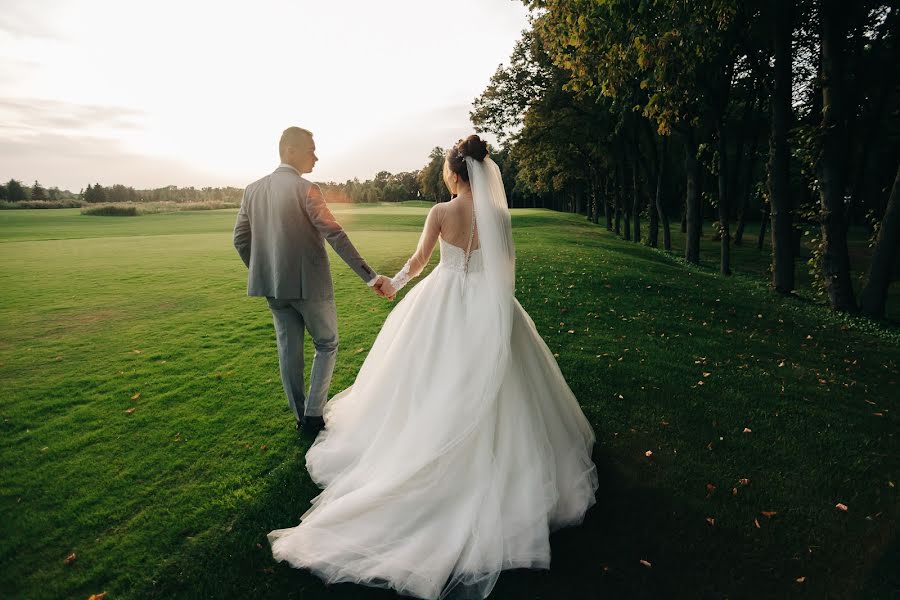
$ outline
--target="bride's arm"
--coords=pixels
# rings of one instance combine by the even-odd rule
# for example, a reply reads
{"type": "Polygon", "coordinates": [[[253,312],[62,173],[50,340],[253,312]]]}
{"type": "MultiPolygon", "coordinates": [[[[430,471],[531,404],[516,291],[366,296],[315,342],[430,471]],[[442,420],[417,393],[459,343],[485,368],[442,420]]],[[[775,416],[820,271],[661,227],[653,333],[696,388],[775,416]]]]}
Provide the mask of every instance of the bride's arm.
{"type": "Polygon", "coordinates": [[[411,279],[419,275],[428,263],[439,235],[445,206],[439,203],[432,207],[428,214],[416,251],[399,272],[390,281],[392,287],[395,292],[401,288],[411,279]]]}

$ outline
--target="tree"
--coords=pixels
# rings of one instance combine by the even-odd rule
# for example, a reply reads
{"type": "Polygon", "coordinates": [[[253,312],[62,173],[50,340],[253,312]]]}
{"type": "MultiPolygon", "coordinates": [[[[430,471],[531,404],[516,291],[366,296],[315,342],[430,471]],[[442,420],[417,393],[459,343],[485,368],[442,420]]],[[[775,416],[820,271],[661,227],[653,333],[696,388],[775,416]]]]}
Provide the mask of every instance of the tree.
{"type": "Polygon", "coordinates": [[[883,318],[885,312],[887,293],[900,249],[900,164],[897,171],[887,207],[878,234],[866,284],[860,294],[860,307],[865,314],[874,318],[883,318]]]}
{"type": "Polygon", "coordinates": [[[792,85],[791,67],[792,63],[793,0],[769,0],[774,16],[773,44],[774,48],[774,87],[771,98],[771,131],[768,170],[769,200],[771,204],[772,244],[772,285],[777,292],[788,295],[794,288],[794,211],[790,188],[788,131],[791,119],[792,85]]]}
{"type": "Polygon", "coordinates": [[[21,183],[14,179],[10,179],[6,185],[7,198],[9,202],[20,202],[26,199],[25,191],[21,183]]]}
{"type": "Polygon", "coordinates": [[[845,198],[847,182],[846,157],[848,144],[847,117],[847,92],[845,49],[850,17],[854,5],[843,0],[819,0],[820,36],[820,62],[822,101],[820,134],[821,146],[817,167],[820,184],[820,203],[822,230],[822,251],[821,262],[826,289],[832,308],[841,311],[856,311],[856,305],[850,275],[845,198]]]}
{"type": "Polygon", "coordinates": [[[93,199],[92,202],[102,203],[107,201],[106,190],[98,183],[96,183],[93,188],[92,195],[93,199]]]}
{"type": "MultiPolygon", "coordinates": [[[[676,0],[660,0],[651,7],[626,0],[609,0],[599,4],[589,0],[533,0],[527,4],[546,10],[536,23],[555,63],[571,73],[570,88],[582,90],[596,89],[600,95],[624,99],[624,105],[632,106],[653,122],[661,135],[678,132],[685,145],[686,202],[687,232],[685,256],[689,262],[698,262],[701,219],[699,184],[701,168],[697,155],[700,146],[712,131],[716,133],[719,150],[719,211],[723,229],[728,230],[727,166],[725,150],[728,142],[724,121],[744,17],[735,1],[709,0],[701,6],[676,0]]],[[[723,238],[721,271],[730,272],[729,236],[723,238]]]]}
{"type": "Polygon", "coordinates": [[[31,200],[44,201],[47,199],[47,194],[45,189],[41,186],[36,179],[31,189],[31,200]]]}
{"type": "Polygon", "coordinates": [[[429,162],[419,173],[418,180],[422,193],[425,198],[434,202],[442,202],[450,199],[450,194],[443,180],[443,167],[445,155],[445,151],[439,147],[435,147],[429,155],[429,162]]]}
{"type": "Polygon", "coordinates": [[[374,179],[372,183],[377,189],[382,190],[388,183],[392,177],[391,173],[387,171],[381,171],[376,174],[374,179]]]}

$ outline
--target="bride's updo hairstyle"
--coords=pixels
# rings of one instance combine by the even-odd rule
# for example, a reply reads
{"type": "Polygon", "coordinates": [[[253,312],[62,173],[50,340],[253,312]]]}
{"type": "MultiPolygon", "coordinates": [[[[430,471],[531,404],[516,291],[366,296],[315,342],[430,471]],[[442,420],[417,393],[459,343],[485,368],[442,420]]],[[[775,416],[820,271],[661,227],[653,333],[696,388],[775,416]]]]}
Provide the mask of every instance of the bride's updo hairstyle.
{"type": "Polygon", "coordinates": [[[469,176],[465,160],[465,157],[470,157],[480,162],[484,160],[488,153],[486,141],[481,140],[479,136],[473,134],[460,141],[452,148],[448,152],[446,158],[450,172],[457,174],[464,182],[469,182],[469,176]]]}

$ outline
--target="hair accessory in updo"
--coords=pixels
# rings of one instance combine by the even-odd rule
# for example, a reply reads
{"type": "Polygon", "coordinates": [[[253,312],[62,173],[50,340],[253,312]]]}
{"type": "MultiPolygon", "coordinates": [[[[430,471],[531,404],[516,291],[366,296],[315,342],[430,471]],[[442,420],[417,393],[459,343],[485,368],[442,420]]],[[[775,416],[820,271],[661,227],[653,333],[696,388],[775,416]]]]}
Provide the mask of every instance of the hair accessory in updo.
{"type": "Polygon", "coordinates": [[[466,157],[470,157],[480,162],[484,160],[488,153],[486,142],[480,139],[479,135],[471,135],[463,140],[461,140],[452,148],[447,152],[447,163],[451,172],[455,173],[464,181],[469,182],[468,171],[465,160],[466,157]]]}

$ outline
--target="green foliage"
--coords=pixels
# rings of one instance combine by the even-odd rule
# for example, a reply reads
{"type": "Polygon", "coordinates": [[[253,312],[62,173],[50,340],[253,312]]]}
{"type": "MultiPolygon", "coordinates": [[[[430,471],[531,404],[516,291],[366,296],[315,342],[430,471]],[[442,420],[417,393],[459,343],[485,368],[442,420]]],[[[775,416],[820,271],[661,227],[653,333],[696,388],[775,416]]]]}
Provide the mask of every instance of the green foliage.
{"type": "Polygon", "coordinates": [[[420,190],[418,180],[418,171],[393,174],[386,171],[378,172],[374,179],[361,182],[356,178],[339,185],[333,182],[319,183],[325,195],[326,201],[330,203],[369,203],[376,204],[380,202],[404,202],[417,199],[420,195],[420,190]]]}
{"type": "Polygon", "coordinates": [[[50,200],[40,201],[28,200],[17,202],[0,201],[0,210],[19,209],[54,209],[77,208],[82,207],[82,201],[75,199],[58,199],[56,200],[50,200]]]}
{"type": "Polygon", "coordinates": [[[10,179],[5,186],[6,190],[6,200],[13,203],[22,201],[26,199],[25,191],[21,183],[14,179],[10,179]]]}
{"type": "Polygon", "coordinates": [[[442,147],[434,147],[429,156],[429,163],[418,173],[418,181],[423,197],[438,202],[446,201],[450,199],[450,194],[443,180],[443,165],[446,152],[442,147]]]}
{"type": "Polygon", "coordinates": [[[136,206],[126,206],[104,205],[102,206],[96,206],[82,209],[80,214],[94,216],[137,216],[140,214],[136,206]]]}
{"type": "Polygon", "coordinates": [[[31,189],[31,200],[38,201],[43,201],[48,199],[46,190],[41,186],[36,179],[31,189]]]}

